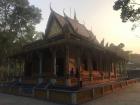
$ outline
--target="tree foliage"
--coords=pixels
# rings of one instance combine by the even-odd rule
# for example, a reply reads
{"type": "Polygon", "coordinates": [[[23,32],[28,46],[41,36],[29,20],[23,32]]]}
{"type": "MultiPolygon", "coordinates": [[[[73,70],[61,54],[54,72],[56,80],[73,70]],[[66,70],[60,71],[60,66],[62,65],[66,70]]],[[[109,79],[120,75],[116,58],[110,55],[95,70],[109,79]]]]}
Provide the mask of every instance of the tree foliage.
{"type": "Polygon", "coordinates": [[[136,28],[136,27],[140,25],[140,4],[133,0],[117,0],[114,5],[114,7],[113,5],[114,10],[121,10],[121,12],[120,16],[122,20],[122,22],[126,22],[129,21],[133,22],[137,22],[137,23],[133,25],[132,30],[136,28]]]}
{"type": "Polygon", "coordinates": [[[106,46],[107,49],[117,54],[117,55],[122,57],[128,60],[129,58],[129,54],[132,52],[130,51],[125,51],[123,48],[126,46],[122,43],[121,43],[117,45],[116,45],[112,43],[107,47],[106,46]]]}
{"type": "Polygon", "coordinates": [[[41,19],[41,10],[38,8],[34,6],[29,4],[28,0],[0,0],[0,65],[2,61],[6,56],[15,51],[19,48],[24,44],[30,42],[34,40],[33,37],[36,33],[35,29],[35,25],[39,23],[41,19]]]}

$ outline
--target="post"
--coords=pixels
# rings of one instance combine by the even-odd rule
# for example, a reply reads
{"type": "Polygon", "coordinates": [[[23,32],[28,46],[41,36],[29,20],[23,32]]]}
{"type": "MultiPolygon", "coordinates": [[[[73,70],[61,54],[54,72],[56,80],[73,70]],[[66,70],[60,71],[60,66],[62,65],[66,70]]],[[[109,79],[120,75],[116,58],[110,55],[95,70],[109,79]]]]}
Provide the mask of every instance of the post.
{"type": "Polygon", "coordinates": [[[121,63],[120,60],[118,64],[119,68],[119,79],[122,79],[122,71],[121,67],[121,63]]]}
{"type": "Polygon", "coordinates": [[[17,60],[14,60],[14,76],[13,80],[15,81],[16,80],[17,70],[17,60]]]}
{"type": "Polygon", "coordinates": [[[42,76],[42,54],[40,54],[39,57],[39,66],[40,64],[39,69],[39,75],[42,76]]]}
{"type": "Polygon", "coordinates": [[[109,67],[109,79],[111,80],[112,79],[111,75],[112,69],[112,62],[110,62],[109,67]]]}
{"type": "Polygon", "coordinates": [[[87,58],[88,56],[88,66],[89,76],[90,80],[93,80],[92,71],[92,67],[91,60],[89,54],[88,54],[87,58]]]}
{"type": "Polygon", "coordinates": [[[125,75],[125,78],[129,77],[128,76],[126,68],[126,61],[124,59],[123,63],[123,67],[125,75]]]}
{"type": "Polygon", "coordinates": [[[102,72],[102,80],[104,80],[104,73],[103,70],[104,72],[104,67],[102,61],[103,63],[102,59],[103,61],[102,56],[100,53],[99,61],[100,65],[100,69],[102,72]]]}
{"type": "Polygon", "coordinates": [[[114,67],[115,77],[117,80],[117,67],[116,62],[114,62],[114,67]]]}
{"type": "Polygon", "coordinates": [[[38,82],[39,84],[43,82],[42,73],[42,68],[43,70],[42,66],[43,54],[41,53],[39,53],[39,77],[38,82]]]}
{"type": "Polygon", "coordinates": [[[10,78],[9,79],[10,76],[10,62],[8,57],[8,69],[7,67],[8,71],[8,81],[10,78]]]}
{"type": "Polygon", "coordinates": [[[69,70],[69,46],[66,46],[66,74],[68,74],[69,70]]]}
{"type": "Polygon", "coordinates": [[[54,76],[56,76],[56,50],[54,50],[53,55],[53,68],[54,76]]]}
{"type": "Polygon", "coordinates": [[[25,68],[25,59],[22,63],[22,76],[24,76],[25,68]]]}
{"type": "Polygon", "coordinates": [[[76,105],[77,103],[77,99],[76,92],[72,93],[71,94],[71,104],[76,105]]]}
{"type": "Polygon", "coordinates": [[[22,77],[21,79],[22,75],[21,76],[22,72],[22,60],[20,58],[19,63],[19,75],[18,73],[19,78],[19,82],[21,82],[21,81],[22,77]]]}
{"type": "Polygon", "coordinates": [[[81,87],[82,83],[80,73],[80,65],[81,61],[80,56],[80,52],[78,50],[77,56],[76,60],[77,58],[76,62],[77,60],[77,65],[78,77],[78,87],[81,87]]]}
{"type": "Polygon", "coordinates": [[[69,75],[69,46],[67,45],[66,44],[65,49],[66,52],[65,59],[66,68],[65,71],[66,69],[65,73],[66,81],[66,85],[69,86],[71,85],[69,77],[68,73],[69,75]]]}

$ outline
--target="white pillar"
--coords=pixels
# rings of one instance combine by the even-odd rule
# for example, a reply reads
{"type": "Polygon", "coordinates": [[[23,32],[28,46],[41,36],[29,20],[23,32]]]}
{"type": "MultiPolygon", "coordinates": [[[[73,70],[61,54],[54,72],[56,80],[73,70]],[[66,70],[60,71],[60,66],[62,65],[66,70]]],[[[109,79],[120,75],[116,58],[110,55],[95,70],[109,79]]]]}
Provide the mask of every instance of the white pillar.
{"type": "Polygon", "coordinates": [[[89,52],[87,57],[88,61],[87,59],[88,65],[89,77],[90,80],[93,80],[92,72],[92,68],[91,59],[89,58],[92,58],[88,55],[90,55],[89,52]]]}
{"type": "Polygon", "coordinates": [[[77,58],[77,64],[78,76],[78,87],[80,87],[82,80],[80,73],[81,65],[81,59],[79,54],[81,53],[78,53],[76,60],[77,58]]]}
{"type": "Polygon", "coordinates": [[[39,57],[39,75],[42,76],[42,54],[40,54],[39,57]]]}
{"type": "Polygon", "coordinates": [[[43,57],[42,53],[39,53],[39,76],[38,83],[42,83],[43,82],[42,73],[42,61],[43,57]]]}
{"type": "Polygon", "coordinates": [[[72,100],[71,101],[73,105],[76,105],[77,103],[77,101],[76,92],[72,93],[71,94],[71,98],[72,100]]]}
{"type": "Polygon", "coordinates": [[[65,60],[65,68],[66,68],[64,72],[65,74],[64,75],[66,78],[66,86],[71,86],[71,80],[69,78],[69,46],[67,44],[65,50],[66,51],[65,60]]]}
{"type": "Polygon", "coordinates": [[[66,46],[66,74],[70,73],[69,72],[69,48],[70,47],[66,46]]]}
{"type": "Polygon", "coordinates": [[[54,51],[53,54],[53,66],[54,74],[56,77],[56,51],[54,51]]]}
{"type": "Polygon", "coordinates": [[[10,62],[8,58],[8,78],[9,80],[10,72],[10,62]]]}

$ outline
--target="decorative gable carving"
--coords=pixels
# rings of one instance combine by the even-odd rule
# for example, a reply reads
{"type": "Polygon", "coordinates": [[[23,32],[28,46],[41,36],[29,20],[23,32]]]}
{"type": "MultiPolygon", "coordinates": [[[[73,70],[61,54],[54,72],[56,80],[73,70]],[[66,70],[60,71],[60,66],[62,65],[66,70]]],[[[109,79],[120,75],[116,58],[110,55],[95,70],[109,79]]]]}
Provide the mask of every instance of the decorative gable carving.
{"type": "Polygon", "coordinates": [[[48,36],[52,36],[57,35],[63,32],[62,31],[62,30],[60,26],[56,20],[54,19],[52,19],[51,23],[49,27],[50,27],[48,32],[48,36]]]}

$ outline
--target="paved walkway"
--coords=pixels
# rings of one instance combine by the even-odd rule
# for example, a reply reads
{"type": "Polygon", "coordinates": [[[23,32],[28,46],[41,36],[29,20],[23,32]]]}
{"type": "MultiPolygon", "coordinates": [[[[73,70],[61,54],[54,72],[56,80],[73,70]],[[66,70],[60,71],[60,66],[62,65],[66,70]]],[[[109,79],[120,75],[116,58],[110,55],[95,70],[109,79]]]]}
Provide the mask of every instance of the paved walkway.
{"type": "Polygon", "coordinates": [[[3,94],[0,93],[0,105],[59,105],[61,104],[57,104],[45,101],[35,99],[26,97],[18,96],[11,95],[3,94]]]}
{"type": "Polygon", "coordinates": [[[115,92],[112,94],[107,95],[97,99],[89,102],[85,104],[82,105],[140,105],[140,83],[137,83],[133,85],[123,89],[115,92]]]}
{"type": "MultiPolygon", "coordinates": [[[[140,105],[140,83],[136,83],[138,84],[134,84],[133,86],[129,86],[129,87],[113,93],[102,97],[97,99],[84,104],[82,105],[140,105]]],[[[4,94],[0,94],[0,105],[59,105],[61,104],[57,104],[45,101],[35,99],[26,97],[16,96],[4,94]]]]}

